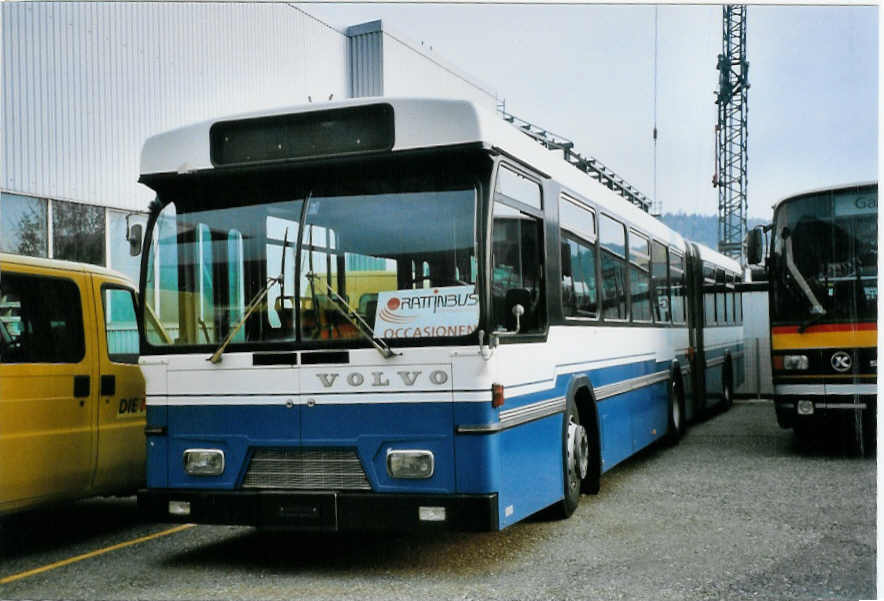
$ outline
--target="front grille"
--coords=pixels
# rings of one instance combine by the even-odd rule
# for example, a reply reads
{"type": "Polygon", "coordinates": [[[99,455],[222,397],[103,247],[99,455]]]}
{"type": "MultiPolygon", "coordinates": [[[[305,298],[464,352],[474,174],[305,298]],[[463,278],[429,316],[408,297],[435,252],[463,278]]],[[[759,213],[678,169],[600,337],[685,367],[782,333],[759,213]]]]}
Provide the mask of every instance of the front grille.
{"type": "Polygon", "coordinates": [[[259,488],[315,490],[370,490],[371,486],[366,477],[360,461],[354,450],[350,449],[328,448],[321,449],[281,448],[259,448],[255,451],[242,484],[242,488],[259,488]]]}

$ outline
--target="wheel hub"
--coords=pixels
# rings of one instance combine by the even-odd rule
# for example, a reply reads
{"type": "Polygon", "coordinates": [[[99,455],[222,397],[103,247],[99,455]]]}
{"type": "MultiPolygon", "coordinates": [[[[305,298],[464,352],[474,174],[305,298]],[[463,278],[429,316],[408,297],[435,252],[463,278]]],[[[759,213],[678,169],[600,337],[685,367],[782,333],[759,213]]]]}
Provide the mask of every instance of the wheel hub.
{"type": "Polygon", "coordinates": [[[589,445],[586,430],[581,424],[577,423],[573,419],[569,422],[568,431],[568,465],[569,485],[573,488],[578,487],[581,480],[586,477],[588,471],[589,451],[589,445]]]}

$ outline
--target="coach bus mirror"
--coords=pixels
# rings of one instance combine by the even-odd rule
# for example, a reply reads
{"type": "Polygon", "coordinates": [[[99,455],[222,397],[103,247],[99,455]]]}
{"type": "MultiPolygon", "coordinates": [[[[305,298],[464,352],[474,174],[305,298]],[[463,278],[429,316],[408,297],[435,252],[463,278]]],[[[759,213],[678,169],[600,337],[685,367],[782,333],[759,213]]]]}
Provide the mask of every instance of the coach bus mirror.
{"type": "Polygon", "coordinates": [[[136,256],[141,253],[143,237],[143,228],[142,224],[134,224],[129,227],[129,229],[127,238],[130,245],[130,256],[136,256]]]}
{"type": "Polygon", "coordinates": [[[761,264],[763,260],[763,234],[761,229],[756,228],[749,231],[746,236],[747,256],[747,260],[750,265],[754,265],[761,264]]]}

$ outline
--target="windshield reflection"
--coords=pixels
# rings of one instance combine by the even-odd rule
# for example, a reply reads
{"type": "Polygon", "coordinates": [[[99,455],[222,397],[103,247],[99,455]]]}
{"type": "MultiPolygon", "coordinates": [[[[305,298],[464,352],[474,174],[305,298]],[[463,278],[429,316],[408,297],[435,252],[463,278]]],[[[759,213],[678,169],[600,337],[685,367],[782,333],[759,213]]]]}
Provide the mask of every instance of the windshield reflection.
{"type": "Polygon", "coordinates": [[[471,180],[441,176],[391,182],[375,180],[336,182],[325,184],[288,183],[279,178],[244,181],[235,186],[209,185],[201,199],[188,194],[172,198],[156,220],[147,268],[145,302],[157,319],[145,320],[146,341],[155,346],[219,345],[230,335],[230,350],[243,343],[296,342],[316,347],[344,340],[367,345],[372,334],[386,339],[440,337],[454,338],[471,334],[479,325],[475,223],[477,191],[471,180]],[[269,278],[277,278],[256,310],[246,316],[248,303],[263,292],[269,278]],[[357,328],[343,309],[342,303],[368,325],[357,328]]]}
{"type": "Polygon", "coordinates": [[[808,320],[819,321],[841,321],[874,320],[876,316],[877,289],[877,200],[875,192],[860,194],[855,192],[839,195],[825,194],[788,201],[779,207],[775,217],[774,262],[776,279],[781,285],[772,289],[773,318],[780,323],[804,323],[808,320]]]}

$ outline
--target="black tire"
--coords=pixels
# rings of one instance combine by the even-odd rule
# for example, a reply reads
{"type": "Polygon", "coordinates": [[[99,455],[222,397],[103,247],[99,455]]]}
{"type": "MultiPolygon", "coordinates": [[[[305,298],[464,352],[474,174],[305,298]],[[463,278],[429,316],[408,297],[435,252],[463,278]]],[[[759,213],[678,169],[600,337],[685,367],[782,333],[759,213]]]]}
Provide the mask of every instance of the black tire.
{"type": "Polygon", "coordinates": [[[730,360],[727,360],[723,367],[722,378],[722,410],[727,411],[733,406],[733,380],[730,360]]]}
{"type": "Polygon", "coordinates": [[[597,420],[595,411],[590,411],[590,414],[586,416],[586,422],[584,426],[589,447],[589,459],[587,468],[587,472],[581,483],[581,490],[583,494],[596,495],[600,492],[601,462],[601,457],[600,438],[598,434],[597,420]]]}
{"type": "Polygon", "coordinates": [[[677,444],[683,436],[685,431],[685,421],[684,398],[679,380],[674,374],[668,384],[668,422],[666,435],[664,436],[663,441],[667,446],[673,446],[677,444]]]}
{"type": "Polygon", "coordinates": [[[568,399],[563,421],[562,446],[564,498],[556,506],[558,517],[564,519],[570,517],[579,505],[581,489],[581,483],[588,470],[589,456],[589,444],[585,429],[581,424],[578,410],[573,399],[568,399]]]}

